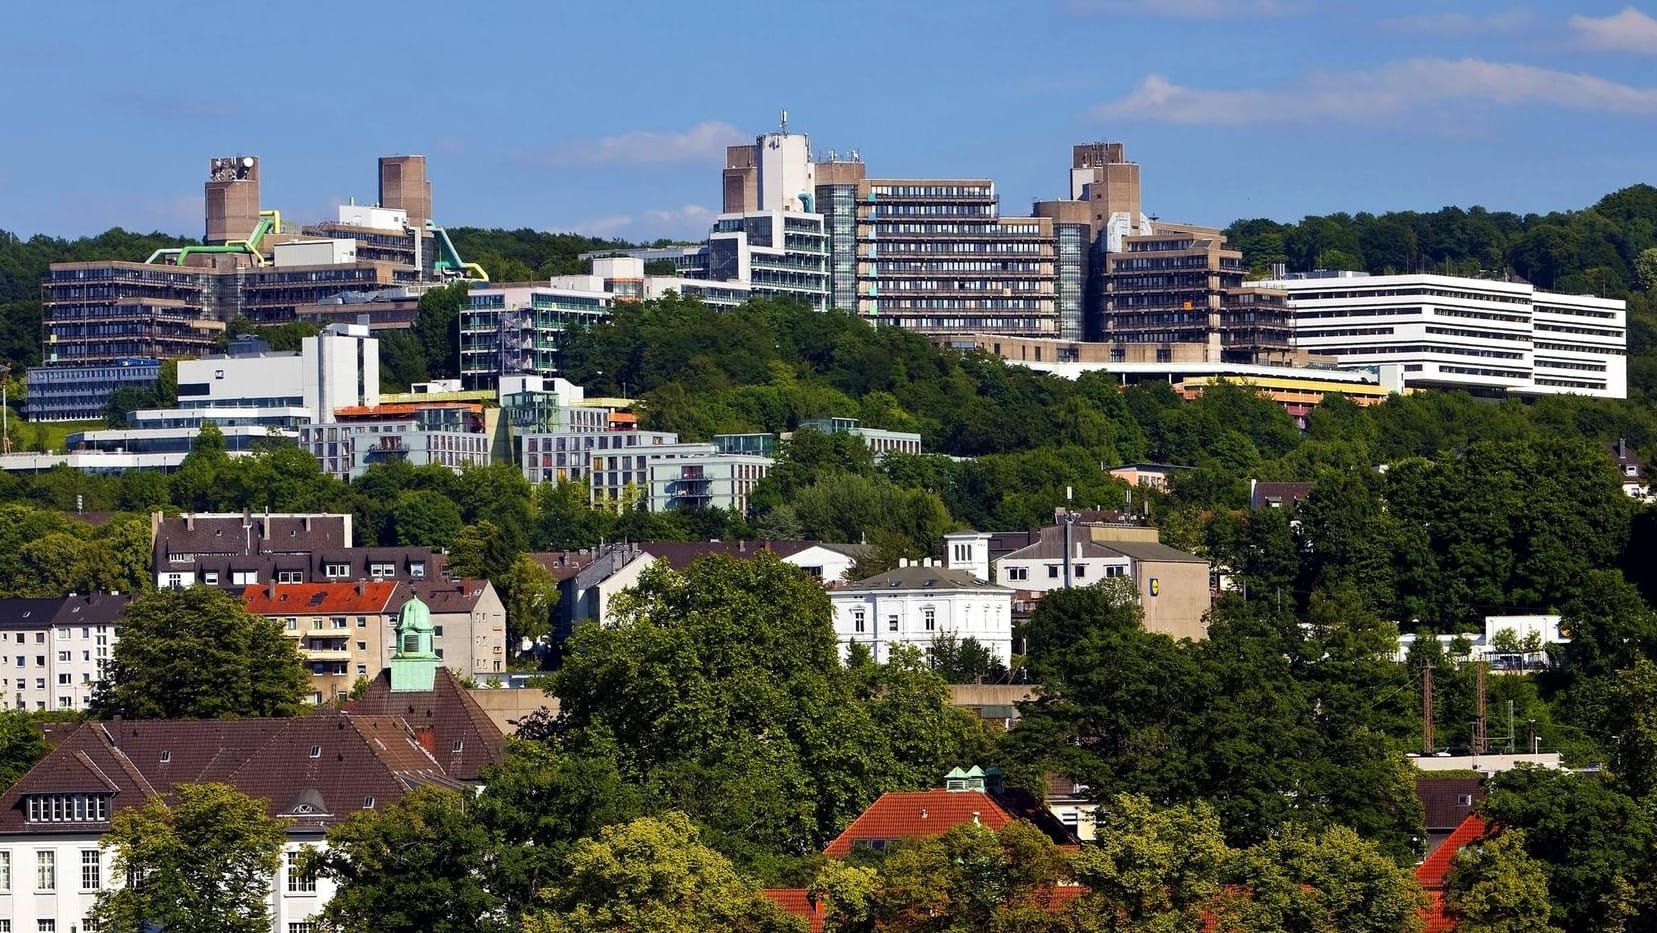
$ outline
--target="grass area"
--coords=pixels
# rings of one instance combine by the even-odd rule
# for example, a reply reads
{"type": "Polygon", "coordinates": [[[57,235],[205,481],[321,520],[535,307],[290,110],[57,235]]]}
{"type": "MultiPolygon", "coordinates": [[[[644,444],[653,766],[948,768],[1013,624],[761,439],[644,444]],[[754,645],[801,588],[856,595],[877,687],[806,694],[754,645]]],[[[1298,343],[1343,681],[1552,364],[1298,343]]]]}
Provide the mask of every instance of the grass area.
{"type": "Polygon", "coordinates": [[[64,450],[68,434],[84,431],[105,428],[103,420],[67,422],[45,422],[35,423],[23,422],[16,417],[16,411],[11,411],[9,415],[14,448],[19,451],[48,450],[59,451],[64,450]]]}

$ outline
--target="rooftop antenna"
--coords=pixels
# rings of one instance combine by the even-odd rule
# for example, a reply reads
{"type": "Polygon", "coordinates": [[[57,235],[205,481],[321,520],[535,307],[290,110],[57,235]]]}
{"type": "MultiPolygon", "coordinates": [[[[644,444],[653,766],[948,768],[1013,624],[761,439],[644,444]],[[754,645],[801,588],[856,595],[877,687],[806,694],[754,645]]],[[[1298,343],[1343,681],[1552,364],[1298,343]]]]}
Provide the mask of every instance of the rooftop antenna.
{"type": "Polygon", "coordinates": [[[786,135],[787,131],[788,114],[785,108],[780,111],[780,124],[782,133],[786,135]]]}

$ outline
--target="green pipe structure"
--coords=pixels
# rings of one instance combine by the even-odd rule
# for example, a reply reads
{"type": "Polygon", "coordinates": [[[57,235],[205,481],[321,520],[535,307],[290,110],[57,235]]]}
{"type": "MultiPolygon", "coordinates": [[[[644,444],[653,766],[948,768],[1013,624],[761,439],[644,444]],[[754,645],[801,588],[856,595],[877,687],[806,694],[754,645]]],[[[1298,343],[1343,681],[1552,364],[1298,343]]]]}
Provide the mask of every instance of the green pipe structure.
{"type": "Polygon", "coordinates": [[[440,273],[447,272],[456,274],[463,278],[486,282],[490,281],[488,274],[479,264],[463,262],[444,228],[428,220],[425,228],[434,234],[441,256],[433,265],[434,271],[440,273]]]}
{"type": "Polygon", "coordinates": [[[175,265],[183,265],[187,257],[193,254],[224,254],[231,253],[251,255],[258,266],[269,264],[258,247],[267,233],[281,233],[281,218],[279,210],[259,211],[260,221],[252,233],[247,239],[227,241],[224,245],[215,246],[193,245],[180,248],[158,249],[144,261],[149,264],[154,264],[164,257],[172,257],[175,265]]]}

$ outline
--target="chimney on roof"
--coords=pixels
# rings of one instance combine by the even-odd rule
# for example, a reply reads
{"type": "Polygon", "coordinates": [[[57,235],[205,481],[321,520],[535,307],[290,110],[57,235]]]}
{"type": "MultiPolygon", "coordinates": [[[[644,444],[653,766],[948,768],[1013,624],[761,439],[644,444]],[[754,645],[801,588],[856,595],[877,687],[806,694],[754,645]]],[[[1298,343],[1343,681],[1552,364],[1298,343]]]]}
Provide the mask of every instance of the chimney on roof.
{"type": "Polygon", "coordinates": [[[900,557],[898,563],[898,568],[907,568],[909,565],[909,559],[905,557],[900,557]]]}
{"type": "Polygon", "coordinates": [[[972,819],[974,824],[976,825],[980,823],[980,811],[972,811],[972,819]]]}
{"type": "Polygon", "coordinates": [[[414,729],[414,736],[417,743],[429,754],[435,756],[436,743],[433,725],[422,725],[414,729]]]}
{"type": "Polygon", "coordinates": [[[194,513],[184,515],[186,526],[186,531],[194,531],[194,513]]]}
{"type": "Polygon", "coordinates": [[[739,537],[738,544],[738,553],[746,553],[746,544],[745,540],[739,537]]]}
{"type": "Polygon", "coordinates": [[[365,585],[360,579],[355,585],[356,595],[361,596],[365,594],[365,585]]]}
{"type": "Polygon", "coordinates": [[[276,595],[276,578],[273,576],[268,584],[267,590],[268,598],[275,600],[276,595]]]}
{"type": "Polygon", "coordinates": [[[1620,437],[1617,442],[1617,454],[1620,459],[1626,457],[1626,439],[1620,437]]]}

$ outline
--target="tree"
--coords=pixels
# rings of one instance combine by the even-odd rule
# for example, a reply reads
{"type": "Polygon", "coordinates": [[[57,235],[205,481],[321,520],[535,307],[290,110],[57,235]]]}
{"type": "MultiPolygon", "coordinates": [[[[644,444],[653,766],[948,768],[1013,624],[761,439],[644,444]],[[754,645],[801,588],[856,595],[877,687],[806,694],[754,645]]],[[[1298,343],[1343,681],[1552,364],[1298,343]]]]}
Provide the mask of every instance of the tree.
{"type": "Polygon", "coordinates": [[[38,762],[51,749],[37,723],[26,713],[21,710],[0,710],[0,793],[8,788],[38,762]]]}
{"type": "Polygon", "coordinates": [[[398,495],[392,507],[391,520],[398,543],[407,546],[429,546],[435,549],[446,549],[457,539],[463,528],[461,511],[454,501],[439,492],[428,490],[410,490],[398,495]]]}
{"type": "Polygon", "coordinates": [[[1492,776],[1483,809],[1486,820],[1502,828],[1503,834],[1520,830],[1525,851],[1543,867],[1555,926],[1568,930],[1609,930],[1633,916],[1649,922],[1654,904],[1641,879],[1652,877],[1657,834],[1647,806],[1598,781],[1569,771],[1558,771],[1522,766],[1492,776]]]}
{"type": "Polygon", "coordinates": [[[279,621],[249,614],[236,598],[211,587],[200,586],[182,590],[166,589],[142,594],[127,605],[106,680],[99,686],[92,702],[95,714],[106,718],[118,714],[137,719],[290,716],[299,712],[310,686],[294,641],[285,634],[279,621]]]}
{"type": "Polygon", "coordinates": [[[595,753],[580,756],[563,753],[539,741],[511,740],[501,761],[483,775],[485,788],[472,807],[476,818],[502,843],[493,877],[510,915],[516,916],[536,900],[544,886],[557,876],[562,861],[579,840],[596,837],[604,827],[624,823],[645,814],[647,800],[641,788],[623,779],[613,756],[595,753]]]}
{"type": "Polygon", "coordinates": [[[755,886],[741,877],[725,857],[702,844],[697,830],[683,813],[669,813],[603,829],[597,838],[580,841],[565,862],[564,873],[547,887],[548,909],[530,914],[524,922],[525,933],[609,933],[616,930],[648,930],[657,933],[699,933],[706,930],[726,930],[732,933],[804,933],[806,922],[787,914],[755,886]]]}
{"type": "Polygon", "coordinates": [[[497,584],[505,610],[508,643],[515,652],[525,641],[534,642],[547,636],[551,630],[551,613],[559,598],[558,582],[547,570],[526,553],[518,556],[499,578],[497,584]]]}
{"type": "Polygon", "coordinates": [[[337,890],[322,912],[322,920],[334,930],[386,933],[494,933],[510,929],[501,897],[493,888],[499,848],[489,832],[467,810],[464,793],[433,787],[418,787],[394,805],[381,810],[360,811],[328,830],[328,849],[314,859],[315,870],[338,883],[337,890]]]}
{"type": "Polygon", "coordinates": [[[1457,919],[1456,929],[1465,933],[1557,933],[1558,929],[1550,922],[1551,910],[1544,866],[1527,852],[1523,830],[1509,830],[1467,847],[1456,853],[1445,902],[1457,919]]]}
{"type": "Polygon", "coordinates": [[[877,713],[878,703],[859,696],[854,675],[841,666],[828,598],[820,583],[766,552],[746,560],[717,555],[700,558],[680,574],[660,563],[643,573],[636,588],[612,602],[615,625],[581,625],[568,643],[565,664],[553,675],[551,691],[561,702],[555,731],[560,749],[584,756],[614,756],[622,776],[646,788],[656,808],[685,810],[706,829],[708,842],[743,862],[814,853],[882,791],[934,785],[942,759],[957,763],[968,733],[946,714],[945,687],[915,656],[911,708],[891,720],[877,713]],[[741,799],[747,805],[733,809],[726,802],[741,799]]]}
{"type": "Polygon", "coordinates": [[[1125,932],[1142,930],[1201,931],[1203,914],[1212,910],[1235,854],[1225,842],[1216,812],[1206,804],[1160,809],[1141,796],[1118,795],[1104,806],[1094,845],[1081,850],[1072,860],[1073,878],[1089,889],[1082,910],[1098,917],[1100,930],[1125,932]]]}
{"type": "Polygon", "coordinates": [[[492,580],[503,579],[507,570],[519,556],[501,528],[486,519],[464,527],[453,539],[448,563],[449,573],[462,577],[479,577],[492,580]]]}
{"type": "Polygon", "coordinates": [[[99,893],[87,920],[101,930],[165,929],[171,933],[266,933],[272,926],[269,902],[272,877],[277,870],[286,833],[283,821],[266,816],[265,803],[222,784],[175,785],[172,806],[159,796],[116,812],[102,846],[114,850],[112,874],[115,878],[134,878],[136,883],[106,888],[99,893]]]}
{"type": "Polygon", "coordinates": [[[1071,875],[1065,854],[1038,827],[1018,820],[997,833],[977,824],[955,826],[937,838],[902,840],[880,864],[872,890],[863,888],[857,868],[825,868],[811,887],[831,893],[824,915],[841,929],[858,928],[904,933],[941,930],[1039,931],[1071,930],[1068,916],[1059,906],[1053,890],[1071,875]]]}
{"type": "Polygon", "coordinates": [[[1422,928],[1421,912],[1428,902],[1408,870],[1347,827],[1337,826],[1312,834],[1290,829],[1242,853],[1236,877],[1251,895],[1239,906],[1245,929],[1282,930],[1291,933],[1337,930],[1347,933],[1414,933],[1422,928]]]}

